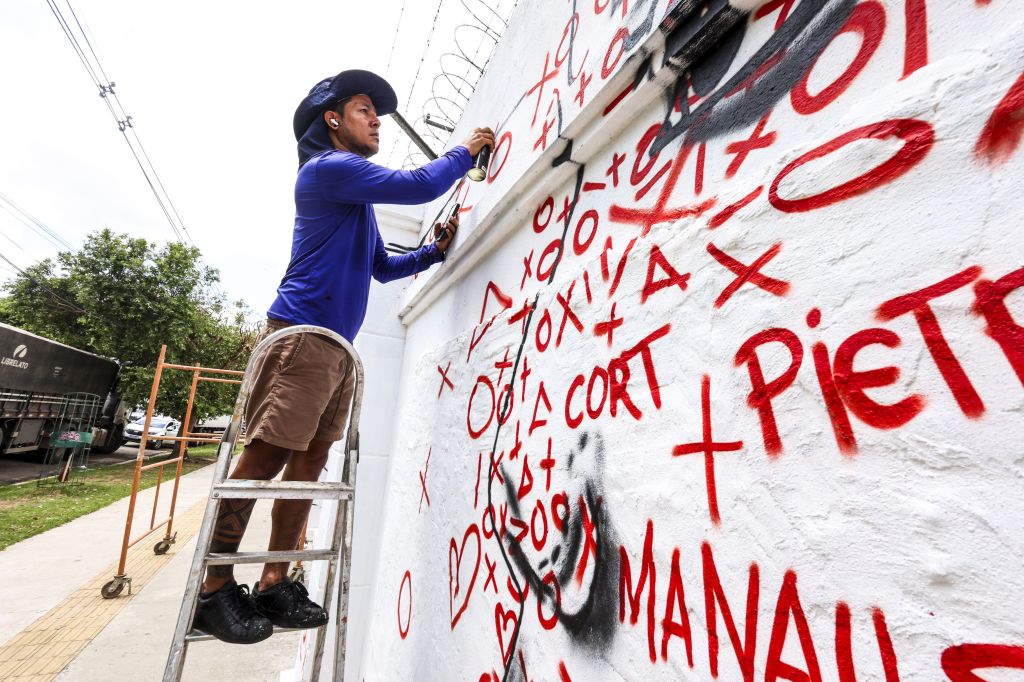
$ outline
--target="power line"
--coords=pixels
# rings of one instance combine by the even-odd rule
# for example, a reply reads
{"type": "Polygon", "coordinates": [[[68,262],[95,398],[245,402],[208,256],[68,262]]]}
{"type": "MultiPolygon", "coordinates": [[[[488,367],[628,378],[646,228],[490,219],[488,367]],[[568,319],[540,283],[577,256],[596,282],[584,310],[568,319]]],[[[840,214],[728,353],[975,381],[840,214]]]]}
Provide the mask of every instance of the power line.
{"type": "Polygon", "coordinates": [[[115,90],[116,84],[108,78],[91,40],[74,10],[69,0],[64,1],[84,41],[89,54],[86,53],[74,30],[55,0],[45,0],[72,46],[108,108],[142,172],[153,195],[178,241],[195,244],[163,183],[142,142],[134,127],[131,116],[127,114],[115,90]]]}
{"type": "Polygon", "coordinates": [[[423,53],[412,82],[409,93],[408,98],[411,101],[415,88],[417,82],[427,55],[434,33],[436,29],[441,8],[443,4],[444,0],[439,0],[432,24],[423,53]]]}
{"type": "Polygon", "coordinates": [[[391,47],[385,72],[385,79],[389,74],[393,57],[404,14],[406,4],[406,0],[403,0],[396,28],[394,33],[392,46],[391,47]]]}
{"type": "Polygon", "coordinates": [[[0,258],[12,267],[19,273],[36,286],[46,292],[52,297],[73,311],[82,314],[89,314],[84,310],[60,296],[50,288],[41,283],[31,275],[16,265],[16,264],[1,253],[0,258]]]}
{"type": "Polygon", "coordinates": [[[71,244],[62,237],[54,230],[41,221],[30,214],[19,206],[6,195],[0,192],[0,207],[10,214],[25,226],[30,228],[59,249],[74,250],[71,244]]]}
{"type": "Polygon", "coordinates": [[[4,232],[0,231],[0,236],[1,236],[8,241],[15,247],[27,255],[31,258],[33,257],[23,248],[21,244],[11,237],[4,232]]]}

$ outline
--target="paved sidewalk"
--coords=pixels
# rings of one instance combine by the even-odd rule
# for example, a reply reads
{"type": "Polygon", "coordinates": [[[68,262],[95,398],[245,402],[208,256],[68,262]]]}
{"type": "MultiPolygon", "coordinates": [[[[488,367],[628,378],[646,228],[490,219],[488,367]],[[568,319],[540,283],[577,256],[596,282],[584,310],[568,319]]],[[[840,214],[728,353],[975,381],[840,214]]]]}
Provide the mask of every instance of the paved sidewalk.
{"type": "MultiPolygon", "coordinates": [[[[113,576],[119,553],[127,507],[127,499],[1,551],[0,564],[9,578],[0,585],[0,601],[5,607],[0,613],[0,679],[21,682],[89,682],[93,681],[146,682],[160,679],[175,624],[213,469],[208,467],[183,477],[178,503],[178,542],[163,556],[154,555],[151,547],[164,536],[162,530],[136,545],[129,554],[127,572],[133,579],[133,594],[104,601],[98,588],[113,576]]],[[[290,633],[248,648],[207,641],[191,645],[184,680],[280,680],[280,671],[293,667],[299,635],[290,633]]],[[[264,549],[269,535],[270,502],[258,502],[243,549],[264,549]]],[[[152,489],[139,494],[133,538],[148,527],[153,496],[152,489]]],[[[251,583],[257,579],[260,566],[241,566],[238,577],[251,583]]],[[[167,510],[169,487],[161,493],[160,513],[167,510]]]]}

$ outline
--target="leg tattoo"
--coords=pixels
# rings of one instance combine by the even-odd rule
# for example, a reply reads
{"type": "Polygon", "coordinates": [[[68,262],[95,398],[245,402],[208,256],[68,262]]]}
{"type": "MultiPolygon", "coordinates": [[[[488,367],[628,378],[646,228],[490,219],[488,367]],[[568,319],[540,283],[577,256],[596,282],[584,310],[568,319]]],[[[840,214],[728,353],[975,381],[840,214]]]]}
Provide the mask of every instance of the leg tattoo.
{"type": "MultiPolygon", "coordinates": [[[[210,548],[211,552],[222,553],[237,552],[256,501],[255,499],[223,499],[220,503],[217,519],[210,548]]],[[[214,578],[229,579],[233,576],[233,565],[215,565],[208,568],[209,575],[214,578]]]]}

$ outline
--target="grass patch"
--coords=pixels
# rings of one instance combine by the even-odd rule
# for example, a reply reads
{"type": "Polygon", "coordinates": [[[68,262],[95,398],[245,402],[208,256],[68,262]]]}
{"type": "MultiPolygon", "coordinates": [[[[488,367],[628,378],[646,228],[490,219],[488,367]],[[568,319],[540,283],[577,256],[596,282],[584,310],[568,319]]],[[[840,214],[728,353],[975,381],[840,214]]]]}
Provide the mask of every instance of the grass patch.
{"type": "MultiPolygon", "coordinates": [[[[39,486],[34,482],[0,487],[0,550],[20,541],[59,526],[130,495],[134,473],[134,465],[116,465],[87,470],[76,479],[82,483],[63,486],[39,486]]],[[[189,460],[183,463],[182,475],[212,464],[216,459],[217,444],[189,448],[189,460]]],[[[158,468],[141,473],[140,490],[156,485],[158,468]]],[[[173,483],[174,464],[165,466],[164,484],[173,483]]],[[[162,486],[161,497],[165,494],[162,486]]]]}

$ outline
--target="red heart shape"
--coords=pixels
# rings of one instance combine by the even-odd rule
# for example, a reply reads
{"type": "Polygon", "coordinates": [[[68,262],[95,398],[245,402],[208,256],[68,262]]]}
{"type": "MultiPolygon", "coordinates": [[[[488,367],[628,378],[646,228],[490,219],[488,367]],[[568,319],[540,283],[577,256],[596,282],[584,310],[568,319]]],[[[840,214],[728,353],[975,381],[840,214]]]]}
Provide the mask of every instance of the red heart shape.
{"type": "Polygon", "coordinates": [[[471,524],[467,529],[462,540],[461,546],[457,545],[456,541],[453,537],[450,542],[449,553],[449,577],[450,607],[451,629],[453,630],[467,607],[478,572],[479,568],[481,549],[481,542],[478,528],[476,524],[471,524]],[[456,612],[455,608],[455,601],[461,590],[461,580],[460,580],[462,561],[465,555],[466,543],[472,535],[476,541],[476,555],[473,565],[473,571],[461,605],[456,612]]]}
{"type": "Polygon", "coordinates": [[[505,648],[504,639],[504,630],[506,629],[508,621],[512,621],[514,631],[518,621],[517,613],[513,610],[506,611],[500,602],[495,605],[495,623],[499,645],[503,660],[503,664],[507,666],[511,653],[512,642],[510,640],[508,649],[505,648]]]}

